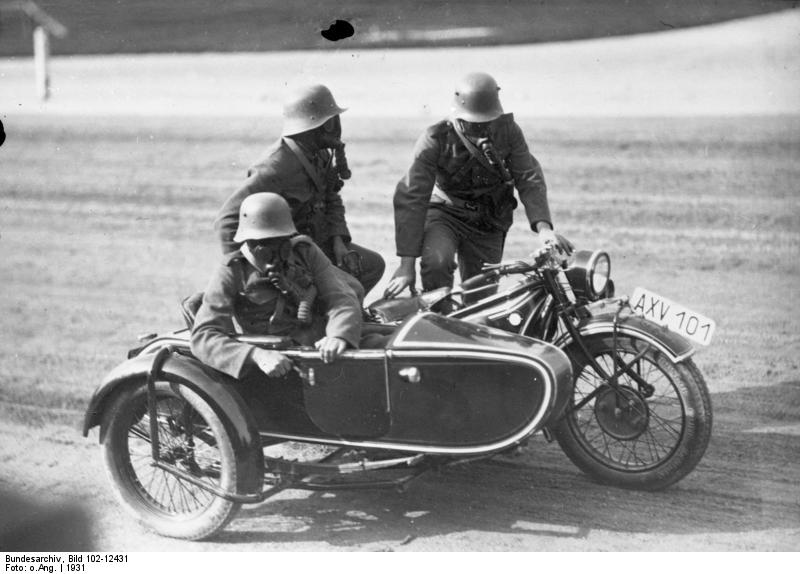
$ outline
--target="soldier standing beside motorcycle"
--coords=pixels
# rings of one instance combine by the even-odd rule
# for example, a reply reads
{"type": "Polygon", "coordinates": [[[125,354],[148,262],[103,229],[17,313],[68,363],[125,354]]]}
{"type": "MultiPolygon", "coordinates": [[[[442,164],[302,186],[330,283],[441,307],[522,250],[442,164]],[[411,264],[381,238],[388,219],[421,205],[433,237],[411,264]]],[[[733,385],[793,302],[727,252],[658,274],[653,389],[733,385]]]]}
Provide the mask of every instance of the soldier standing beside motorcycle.
{"type": "Polygon", "coordinates": [[[568,242],[554,233],[546,193],[546,185],[540,165],[530,152],[521,129],[510,114],[505,114],[500,102],[498,85],[489,74],[473,73],[462,78],[456,88],[452,116],[429,127],[416,142],[413,163],[396,187],[394,202],[397,254],[401,260],[383,296],[394,297],[406,287],[414,288],[416,279],[415,262],[419,256],[423,290],[453,286],[454,271],[460,266],[461,281],[480,273],[483,263],[498,263],[502,257],[506,235],[512,223],[512,214],[517,205],[513,192],[516,187],[532,229],[543,242],[561,244],[568,249],[568,242]]]}
{"type": "Polygon", "coordinates": [[[240,378],[254,365],[271,377],[283,376],[292,369],[293,363],[279,351],[260,348],[233,338],[236,323],[244,334],[287,336],[300,345],[316,345],[324,362],[332,362],[348,347],[358,348],[362,325],[362,313],[358,296],[319,248],[308,237],[297,234],[287,202],[276,193],[256,193],[242,200],[238,229],[233,239],[239,248],[226,255],[205,290],[202,304],[196,316],[191,336],[191,352],[204,363],[235,378],[240,378]]]}
{"type": "Polygon", "coordinates": [[[253,193],[270,191],[281,194],[290,205],[295,226],[302,233],[312,238],[333,263],[357,279],[366,294],[381,280],[385,267],[384,259],[377,253],[351,242],[351,238],[345,218],[345,210],[340,194],[344,181],[350,177],[342,140],[340,114],[346,110],[337,105],[329,89],[321,84],[299,89],[285,102],[283,113],[284,120],[280,139],[268,148],[263,158],[250,168],[246,183],[226,200],[218,214],[215,224],[225,254],[237,249],[234,239],[238,223],[239,207],[244,199],[253,193]]]}

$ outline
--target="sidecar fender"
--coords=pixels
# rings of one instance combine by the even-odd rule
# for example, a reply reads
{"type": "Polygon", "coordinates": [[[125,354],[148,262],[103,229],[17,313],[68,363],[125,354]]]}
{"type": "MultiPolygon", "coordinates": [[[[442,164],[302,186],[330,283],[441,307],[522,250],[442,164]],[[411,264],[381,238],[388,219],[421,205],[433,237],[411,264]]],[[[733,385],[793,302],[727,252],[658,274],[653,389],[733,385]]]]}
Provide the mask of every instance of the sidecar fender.
{"type": "MultiPolygon", "coordinates": [[[[578,328],[582,336],[589,336],[601,334],[612,334],[616,328],[618,334],[635,337],[648,342],[665,354],[673,361],[678,363],[692,356],[695,351],[694,347],[682,337],[625,309],[621,313],[617,313],[618,305],[609,305],[607,301],[589,307],[592,316],[582,320],[578,328]]],[[[562,349],[572,343],[572,338],[568,333],[553,343],[562,349]]]]}
{"type": "MultiPolygon", "coordinates": [[[[192,389],[204,398],[224,423],[231,440],[237,462],[238,493],[258,493],[263,481],[263,457],[260,437],[255,419],[236,388],[237,382],[223,374],[207,367],[192,357],[183,355],[171,354],[164,361],[159,371],[158,379],[178,383],[192,389]]],[[[155,354],[142,354],[122,363],[110,371],[95,391],[91,399],[84,418],[83,435],[87,437],[90,429],[102,423],[103,413],[108,407],[114,394],[129,385],[140,384],[145,381],[153,365],[155,354]]],[[[103,441],[105,429],[101,428],[99,441],[103,441]]]]}

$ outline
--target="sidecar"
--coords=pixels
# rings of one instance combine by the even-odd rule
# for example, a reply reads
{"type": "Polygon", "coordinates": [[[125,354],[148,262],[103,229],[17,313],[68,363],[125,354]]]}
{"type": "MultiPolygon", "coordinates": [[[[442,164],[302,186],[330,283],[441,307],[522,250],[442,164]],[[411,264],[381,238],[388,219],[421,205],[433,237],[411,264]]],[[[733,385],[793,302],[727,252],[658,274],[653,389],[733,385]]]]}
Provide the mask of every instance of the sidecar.
{"type": "Polygon", "coordinates": [[[223,527],[241,503],[259,502],[283,488],[326,489],[384,486],[398,487],[432,466],[492,455],[507,450],[553,422],[572,395],[572,373],[569,359],[559,348],[533,339],[431,313],[417,313],[398,326],[366,325],[365,332],[384,336],[384,346],[345,352],[337,361],[326,365],[313,348],[292,348],[287,341],[270,337],[240,337],[253,344],[280,350],[293,359],[297,369],[279,380],[253,371],[237,381],[204,365],[190,354],[187,329],[152,339],[130,353],[129,359],[111,371],[94,393],[85,417],[84,435],[99,424],[108,472],[123,503],[152,528],[171,537],[203,538],[223,527]],[[267,454],[271,446],[298,443],[333,449],[317,460],[300,462],[267,454]],[[387,480],[382,470],[402,470],[400,477],[387,480]],[[178,497],[172,493],[185,488],[192,492],[178,497]]]}

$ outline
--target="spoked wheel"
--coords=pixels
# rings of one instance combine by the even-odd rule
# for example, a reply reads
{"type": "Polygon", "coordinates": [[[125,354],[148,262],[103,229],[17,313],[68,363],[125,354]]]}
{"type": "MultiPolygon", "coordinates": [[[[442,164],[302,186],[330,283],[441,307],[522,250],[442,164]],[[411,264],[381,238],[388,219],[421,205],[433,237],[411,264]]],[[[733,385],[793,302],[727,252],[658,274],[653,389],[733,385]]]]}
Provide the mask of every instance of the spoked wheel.
{"type": "Polygon", "coordinates": [[[675,363],[644,341],[618,335],[615,349],[612,335],[586,338],[587,347],[603,373],[597,371],[581,351],[571,348],[567,350],[573,362],[575,387],[572,402],[556,429],[556,438],[567,456],[583,471],[602,482],[635,489],[658,490],[677,482],[692,470],[703,456],[710,438],[712,420],[710,398],[702,375],[691,359],[675,363]],[[609,377],[615,374],[617,386],[610,384],[609,377]]]}
{"type": "MultiPolygon", "coordinates": [[[[122,391],[106,412],[105,419],[104,457],[107,471],[118,495],[126,508],[148,527],[165,536],[196,540],[207,538],[222,529],[238,511],[240,504],[228,501],[193,483],[153,464],[146,384],[122,391]]],[[[236,468],[233,448],[223,424],[207,403],[198,395],[186,387],[164,382],[156,382],[156,406],[160,461],[203,483],[230,492],[236,489],[236,468]]]]}

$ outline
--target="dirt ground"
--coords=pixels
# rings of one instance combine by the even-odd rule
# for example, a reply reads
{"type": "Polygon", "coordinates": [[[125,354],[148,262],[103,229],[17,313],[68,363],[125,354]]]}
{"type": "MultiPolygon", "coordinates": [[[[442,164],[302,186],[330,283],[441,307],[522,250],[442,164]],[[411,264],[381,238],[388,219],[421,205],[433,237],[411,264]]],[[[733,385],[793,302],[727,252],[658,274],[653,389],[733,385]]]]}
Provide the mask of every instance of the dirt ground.
{"type": "MultiPolygon", "coordinates": [[[[710,448],[694,472],[666,492],[647,494],[595,485],[579,473],[556,446],[537,438],[523,456],[424,476],[406,492],[287,493],[244,511],[214,542],[188,543],[160,537],[138,528],[112,497],[96,442],[79,436],[80,416],[100,377],[123,358],[136,333],[178,326],[177,301],[201,284],[216,254],[210,233],[196,237],[210,219],[225,187],[212,179],[229,156],[216,157],[216,150],[257,146],[238,131],[220,143],[181,134],[187,127],[131,128],[130,121],[86,128],[78,121],[61,123],[57,132],[32,120],[25,124],[31,154],[9,153],[24,168],[0,176],[10,192],[3,200],[0,368],[0,488],[42,503],[84,507],[92,549],[124,551],[486,551],[800,550],[800,373],[797,311],[790,305],[799,278],[795,192],[797,139],[758,139],[764,125],[722,146],[713,134],[702,162],[692,159],[707,144],[681,122],[674,140],[632,139],[625,149],[601,127],[572,124],[548,132],[551,184],[564,192],[552,195],[564,231],[581,245],[608,247],[621,293],[641,283],[718,320],[718,331],[711,346],[698,352],[697,361],[708,381],[716,418],[710,448]],[[170,179],[153,156],[165,154],[181,163],[187,179],[170,179]],[[149,132],[157,142],[140,155],[133,143],[149,132]],[[92,157],[92,173],[70,171],[84,157],[92,157]],[[186,195],[197,198],[191,210],[177,210],[186,195]],[[765,189],[766,197],[749,194],[752,188],[765,189]],[[637,188],[660,190],[643,197],[637,188]],[[186,141],[194,154],[181,156],[186,141]],[[120,187],[106,185],[117,179],[128,182],[120,187]],[[677,195],[691,202],[667,201],[677,195]]],[[[374,198],[358,186],[350,197],[370,197],[358,206],[365,214],[388,204],[392,178],[404,161],[392,152],[410,143],[407,135],[398,143],[355,141],[354,149],[374,146],[373,156],[354,153],[353,169],[382,180],[383,194],[374,198]]],[[[354,233],[374,244],[390,245],[390,219],[351,216],[354,233]]],[[[521,227],[510,236],[508,251],[519,257],[527,252],[531,236],[521,227]]],[[[18,519],[0,515],[0,528],[18,527],[31,512],[18,519]]]]}
{"type": "MultiPolygon", "coordinates": [[[[74,426],[49,425],[40,429],[0,423],[0,459],[5,477],[12,476],[16,492],[51,508],[79,506],[86,514],[90,549],[102,551],[363,551],[423,552],[432,551],[797,551],[800,547],[800,498],[796,484],[800,471],[800,435],[796,421],[772,420],[766,413],[780,410],[779,401],[800,404],[800,383],[771,388],[713,395],[716,417],[714,431],[708,452],[695,471],[676,486],[659,493],[634,492],[595,484],[573,467],[557,446],[537,436],[522,454],[424,475],[403,494],[391,490],[320,493],[289,491],[258,505],[244,507],[236,519],[212,541],[189,542],[163,538],[143,529],[121,510],[105,478],[95,434],[84,440],[74,426]]],[[[48,550],[48,540],[42,540],[41,550],[48,550]]]]}

